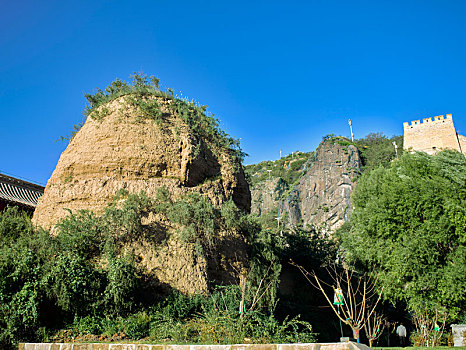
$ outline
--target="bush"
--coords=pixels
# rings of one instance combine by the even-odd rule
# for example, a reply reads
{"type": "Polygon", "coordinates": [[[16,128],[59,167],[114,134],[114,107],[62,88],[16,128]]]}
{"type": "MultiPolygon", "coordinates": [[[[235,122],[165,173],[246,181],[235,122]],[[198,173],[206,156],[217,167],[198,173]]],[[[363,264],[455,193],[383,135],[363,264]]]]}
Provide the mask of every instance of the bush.
{"type": "Polygon", "coordinates": [[[103,304],[107,314],[112,315],[119,315],[134,309],[136,304],[135,295],[139,284],[140,278],[132,261],[126,258],[114,257],[110,257],[106,276],[107,284],[103,296],[103,304]]]}
{"type": "Polygon", "coordinates": [[[150,335],[151,317],[144,312],[140,312],[130,316],[122,323],[126,326],[123,329],[124,333],[131,339],[141,339],[146,337],[150,335]]]}
{"type": "MultiPolygon", "coordinates": [[[[121,334],[136,340],[145,337],[158,341],[195,342],[207,341],[215,343],[238,342],[248,338],[258,342],[268,342],[289,339],[310,339],[310,330],[304,322],[293,319],[282,322],[275,319],[273,312],[276,302],[278,279],[281,269],[279,258],[283,242],[269,231],[263,230],[255,218],[240,211],[231,200],[218,209],[202,196],[192,194],[172,200],[167,190],[162,188],[152,200],[143,193],[135,195],[123,191],[100,217],[86,211],[72,214],[60,222],[55,237],[45,231],[33,229],[30,218],[12,208],[0,214],[0,342],[5,347],[14,345],[16,341],[42,341],[52,329],[70,328],[58,333],[55,338],[92,334],[110,336],[121,334]],[[153,237],[141,220],[150,213],[164,215],[183,230],[189,227],[194,233],[193,238],[203,247],[203,254],[208,254],[220,231],[232,230],[242,234],[250,245],[251,269],[247,278],[245,300],[247,313],[241,316],[238,310],[243,290],[237,285],[217,287],[210,296],[188,296],[176,291],[168,296],[154,294],[156,298],[148,298],[140,293],[145,277],[136,270],[132,256],[124,254],[123,246],[143,236],[147,238],[153,237]]],[[[155,245],[162,242],[154,239],[155,245]]]]}
{"type": "Polygon", "coordinates": [[[101,277],[88,261],[83,257],[66,251],[58,254],[50,264],[44,277],[43,278],[47,293],[50,298],[56,301],[57,305],[65,311],[68,311],[74,314],[85,314],[89,308],[92,308],[97,300],[98,291],[101,284],[101,277]]]}
{"type": "Polygon", "coordinates": [[[23,235],[28,235],[33,232],[33,226],[26,213],[22,212],[16,207],[11,207],[7,206],[0,216],[0,244],[7,244],[11,243],[18,238],[23,235]]]}
{"type": "Polygon", "coordinates": [[[140,114],[139,121],[146,119],[152,120],[159,124],[163,122],[164,118],[164,113],[158,100],[170,101],[169,107],[171,112],[181,118],[191,129],[200,140],[205,140],[214,146],[213,152],[217,148],[225,150],[229,154],[233,155],[240,163],[246,154],[240,148],[239,140],[231,137],[219,128],[219,121],[211,114],[207,113],[207,106],[198,104],[192,100],[182,99],[175,96],[172,89],[167,89],[167,91],[162,91],[159,87],[159,79],[154,76],[150,76],[140,73],[135,73],[131,76],[132,80],[130,83],[117,79],[113,82],[104,90],[97,88],[93,94],[85,94],[88,104],[85,109],[85,115],[100,121],[109,113],[104,105],[120,97],[124,96],[127,103],[137,109],[140,114]]]}

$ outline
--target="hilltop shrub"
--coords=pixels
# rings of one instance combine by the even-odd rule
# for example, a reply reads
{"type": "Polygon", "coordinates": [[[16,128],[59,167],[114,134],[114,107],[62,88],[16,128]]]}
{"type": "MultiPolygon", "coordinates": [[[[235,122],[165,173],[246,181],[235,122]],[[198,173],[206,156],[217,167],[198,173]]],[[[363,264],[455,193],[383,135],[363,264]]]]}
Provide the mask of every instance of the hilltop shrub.
{"type": "Polygon", "coordinates": [[[396,155],[395,149],[393,142],[397,144],[399,157],[403,152],[403,136],[394,136],[390,139],[381,133],[370,133],[364,138],[359,139],[354,142],[360,153],[364,169],[365,170],[371,170],[376,168],[381,165],[385,167],[388,166],[391,160],[395,159],[396,155]]]}
{"type": "Polygon", "coordinates": [[[159,79],[154,76],[148,76],[144,74],[135,73],[129,77],[133,79],[130,83],[117,79],[103,90],[97,88],[93,94],[85,94],[88,104],[85,109],[84,114],[97,120],[102,120],[109,112],[104,105],[120,97],[125,97],[125,101],[130,105],[136,108],[140,114],[137,121],[151,120],[158,124],[162,123],[164,119],[164,114],[159,99],[169,101],[169,105],[170,112],[178,116],[190,127],[193,132],[200,140],[204,140],[214,146],[212,151],[216,152],[218,148],[237,158],[237,162],[241,162],[246,155],[241,149],[239,140],[231,137],[219,128],[219,121],[211,114],[207,113],[207,106],[198,104],[193,100],[184,99],[179,98],[174,95],[174,90],[170,89],[164,91],[159,88],[159,79]]]}

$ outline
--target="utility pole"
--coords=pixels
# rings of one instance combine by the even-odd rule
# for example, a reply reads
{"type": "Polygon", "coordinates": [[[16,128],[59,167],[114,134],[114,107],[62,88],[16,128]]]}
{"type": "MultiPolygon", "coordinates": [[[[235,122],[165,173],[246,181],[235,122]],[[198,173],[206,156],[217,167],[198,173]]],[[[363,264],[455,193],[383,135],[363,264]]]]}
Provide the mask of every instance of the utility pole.
{"type": "Polygon", "coordinates": [[[394,145],[396,156],[397,159],[398,157],[397,149],[398,147],[395,141],[393,141],[392,144],[394,145]]]}
{"type": "Polygon", "coordinates": [[[282,157],[282,150],[280,148],[280,160],[282,157]]]}
{"type": "Polygon", "coordinates": [[[348,123],[350,127],[351,137],[352,142],[354,142],[354,139],[352,127],[352,120],[350,119],[349,118],[348,123]]]}

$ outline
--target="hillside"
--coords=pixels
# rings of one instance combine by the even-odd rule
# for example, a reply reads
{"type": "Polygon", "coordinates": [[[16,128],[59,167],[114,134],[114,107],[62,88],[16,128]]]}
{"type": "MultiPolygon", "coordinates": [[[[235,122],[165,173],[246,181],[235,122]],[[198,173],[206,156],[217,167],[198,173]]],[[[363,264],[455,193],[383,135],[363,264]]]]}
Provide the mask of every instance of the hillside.
{"type": "Polygon", "coordinates": [[[402,149],[402,139],[399,135],[389,139],[381,134],[370,134],[366,137],[352,142],[348,138],[331,135],[325,136],[322,142],[314,152],[295,152],[276,161],[267,161],[246,166],[245,170],[251,186],[252,201],[251,212],[260,218],[266,226],[279,228],[281,230],[315,229],[333,232],[348,221],[351,211],[350,196],[357,183],[357,177],[367,170],[380,166],[385,166],[396,156],[394,147],[392,143],[396,141],[400,154],[402,149]]]}

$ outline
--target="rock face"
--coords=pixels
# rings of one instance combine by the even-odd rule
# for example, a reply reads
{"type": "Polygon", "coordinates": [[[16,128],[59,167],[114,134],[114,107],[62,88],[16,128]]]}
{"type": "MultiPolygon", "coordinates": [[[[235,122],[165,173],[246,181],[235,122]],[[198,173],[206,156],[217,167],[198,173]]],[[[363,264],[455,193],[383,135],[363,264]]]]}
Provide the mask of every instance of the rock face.
{"type": "Polygon", "coordinates": [[[274,177],[266,180],[257,184],[252,191],[252,201],[251,212],[258,216],[266,214],[275,208],[280,201],[283,194],[287,191],[289,187],[287,183],[280,178],[274,177]]]}
{"type": "Polygon", "coordinates": [[[361,163],[358,151],[354,145],[343,146],[337,143],[326,142],[320,145],[316,152],[315,160],[309,163],[309,169],[291,192],[284,205],[285,209],[289,216],[289,222],[293,225],[297,225],[301,222],[305,225],[310,225],[327,228],[332,232],[348,220],[351,211],[350,198],[351,191],[354,189],[356,177],[359,173],[361,163]]]}
{"type": "MultiPolygon", "coordinates": [[[[133,193],[146,192],[149,197],[155,196],[157,190],[163,186],[167,188],[173,198],[195,191],[208,197],[215,207],[230,199],[241,209],[248,212],[250,208],[250,191],[240,164],[229,152],[198,137],[186,123],[169,109],[170,100],[158,98],[164,115],[162,124],[138,116],[138,110],[125,103],[123,96],[106,105],[107,115],[99,121],[89,117],[81,129],[75,136],[61,156],[34,213],[33,223],[49,230],[61,219],[69,215],[68,209],[75,212],[81,209],[88,209],[100,214],[121,188],[133,193]]],[[[155,252],[142,242],[132,248],[140,257],[142,264],[162,282],[182,291],[191,293],[207,291],[210,279],[209,271],[217,271],[218,266],[209,265],[209,261],[197,257],[190,246],[181,244],[175,240],[168,240],[166,247],[155,252]]],[[[232,233],[224,233],[231,236],[229,241],[237,242],[236,258],[241,264],[246,258],[244,239],[232,233]]],[[[221,256],[227,266],[230,258],[227,253],[221,256]]],[[[226,273],[225,280],[235,278],[234,274],[226,273]]],[[[221,259],[214,257],[211,262],[221,259]]]]}
{"type": "Polygon", "coordinates": [[[327,231],[333,231],[347,221],[351,212],[350,195],[355,186],[355,181],[361,167],[361,161],[357,148],[352,145],[346,145],[331,141],[327,141],[322,143],[311,157],[302,167],[306,170],[299,180],[295,185],[288,185],[279,178],[272,178],[257,184],[252,190],[252,212],[258,215],[266,215],[270,211],[274,211],[274,215],[281,218],[282,222],[292,228],[300,225],[321,228],[327,231]]]}

